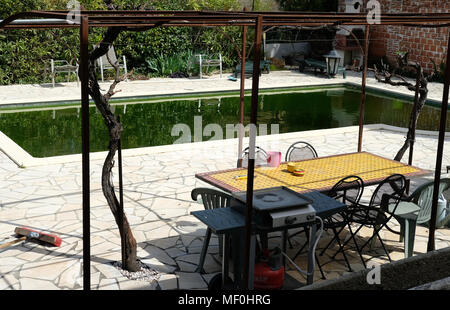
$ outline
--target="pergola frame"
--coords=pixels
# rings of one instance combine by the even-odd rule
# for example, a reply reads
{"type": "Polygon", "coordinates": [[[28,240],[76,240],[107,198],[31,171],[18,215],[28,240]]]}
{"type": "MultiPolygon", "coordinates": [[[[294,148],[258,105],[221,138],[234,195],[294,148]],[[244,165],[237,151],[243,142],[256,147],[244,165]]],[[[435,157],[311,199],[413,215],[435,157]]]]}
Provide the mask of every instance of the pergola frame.
{"type": "MultiPolygon", "coordinates": [[[[0,22],[0,30],[17,29],[80,28],[80,68],[82,119],[82,173],[83,221],[83,290],[90,290],[90,197],[89,122],[88,67],[89,54],[88,50],[89,42],[88,38],[89,28],[102,27],[122,27],[146,30],[156,27],[199,27],[242,26],[245,32],[247,27],[255,27],[255,47],[253,53],[253,68],[250,124],[257,125],[257,109],[259,86],[259,73],[262,30],[264,26],[296,26],[300,27],[354,25],[365,26],[364,69],[362,79],[362,92],[360,110],[358,152],[361,152],[362,144],[367,66],[370,25],[366,14],[336,13],[275,12],[187,11],[85,11],[33,11],[21,13],[11,16],[0,22]],[[73,23],[67,19],[69,13],[78,18],[81,23],[73,23]]],[[[450,37],[449,39],[445,76],[436,164],[434,180],[434,189],[427,251],[435,250],[435,235],[438,195],[447,117],[450,77],[450,37]]],[[[380,16],[380,25],[438,28],[450,26],[450,13],[413,14],[405,13],[403,14],[384,14],[380,16]]],[[[250,151],[248,165],[247,192],[245,221],[246,225],[245,234],[243,288],[252,287],[249,275],[249,267],[253,186],[255,162],[254,158],[256,134],[250,134],[250,151]]],[[[244,70],[241,70],[241,123],[243,120],[244,70]]],[[[245,51],[242,58],[242,69],[245,66],[245,51]]]]}

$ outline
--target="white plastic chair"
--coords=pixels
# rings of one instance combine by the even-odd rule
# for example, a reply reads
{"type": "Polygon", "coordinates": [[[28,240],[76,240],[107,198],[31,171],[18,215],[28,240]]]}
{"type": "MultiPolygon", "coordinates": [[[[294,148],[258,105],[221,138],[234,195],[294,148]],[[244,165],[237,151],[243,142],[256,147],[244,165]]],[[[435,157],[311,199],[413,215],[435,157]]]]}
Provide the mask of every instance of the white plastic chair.
{"type": "MultiPolygon", "coordinates": [[[[115,68],[109,63],[108,57],[114,63],[118,62],[117,61],[117,57],[114,48],[114,46],[110,46],[112,47],[108,50],[108,53],[97,59],[97,63],[100,69],[102,82],[104,82],[104,70],[113,69],[115,68]]],[[[125,73],[126,76],[128,72],[127,69],[127,64],[125,56],[122,56],[122,62],[119,61],[118,65],[120,69],[121,68],[124,69],[125,73]]],[[[126,81],[128,81],[128,78],[126,78],[126,81]]]]}
{"type": "Polygon", "coordinates": [[[188,68],[188,72],[190,69],[192,64],[193,65],[199,65],[199,76],[201,80],[202,78],[203,67],[206,67],[206,71],[209,67],[215,67],[219,66],[220,74],[220,78],[222,78],[222,55],[218,53],[218,58],[213,58],[216,56],[212,56],[204,54],[195,54],[189,59],[188,68]]]}
{"type": "Polygon", "coordinates": [[[73,59],[70,63],[65,60],[56,60],[52,59],[50,60],[51,70],[52,86],[55,87],[55,75],[58,73],[68,73],[67,78],[67,82],[71,81],[70,80],[70,74],[73,73],[76,75],[77,81],[77,86],[79,86],[79,78],[78,73],[79,65],[75,61],[75,65],[72,65],[73,59]]]}

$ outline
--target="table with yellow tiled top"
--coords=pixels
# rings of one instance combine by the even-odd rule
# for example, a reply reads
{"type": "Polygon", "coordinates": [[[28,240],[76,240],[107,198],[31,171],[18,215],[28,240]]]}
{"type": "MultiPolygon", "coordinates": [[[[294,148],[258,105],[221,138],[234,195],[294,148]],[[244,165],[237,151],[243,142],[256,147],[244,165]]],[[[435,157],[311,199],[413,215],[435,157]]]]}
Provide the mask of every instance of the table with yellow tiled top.
{"type": "MultiPolygon", "coordinates": [[[[272,167],[260,166],[255,168],[254,190],[283,186],[290,188],[300,193],[304,193],[312,190],[325,191],[329,189],[341,179],[347,176],[354,175],[361,177],[366,185],[371,185],[379,183],[387,177],[393,174],[403,174],[407,179],[431,174],[431,171],[422,169],[366,152],[360,152],[322,157],[306,160],[296,162],[296,166],[304,171],[304,176],[298,176],[294,175],[287,170],[287,163],[283,163],[278,167],[274,168],[272,167]]],[[[196,177],[216,187],[228,192],[238,192],[247,190],[247,168],[238,168],[233,169],[196,174],[196,177]],[[239,176],[245,176],[240,179],[239,176]]]]}

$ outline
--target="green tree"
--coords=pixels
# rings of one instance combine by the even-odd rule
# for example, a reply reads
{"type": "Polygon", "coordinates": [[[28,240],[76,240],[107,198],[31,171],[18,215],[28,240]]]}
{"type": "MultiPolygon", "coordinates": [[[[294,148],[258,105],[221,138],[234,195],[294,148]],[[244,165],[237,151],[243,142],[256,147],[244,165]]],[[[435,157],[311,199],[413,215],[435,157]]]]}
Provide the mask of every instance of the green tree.
{"type": "Polygon", "coordinates": [[[336,12],[338,8],[338,0],[278,0],[281,9],[287,11],[306,11],[327,12],[336,12]]]}
{"type": "MultiPolygon", "coordinates": [[[[128,68],[139,74],[150,76],[161,76],[162,72],[156,72],[151,64],[160,59],[171,59],[173,66],[169,71],[180,72],[185,72],[186,56],[195,52],[216,53],[222,53],[225,68],[234,66],[239,60],[237,49],[240,50],[241,34],[240,27],[209,28],[205,27],[159,27],[143,32],[122,32],[114,44],[118,55],[124,55],[127,59],[128,68]]],[[[0,85],[27,83],[42,83],[50,81],[50,59],[63,59],[69,61],[74,61],[78,60],[79,33],[78,29],[42,29],[38,30],[18,30],[0,31],[0,85]]],[[[159,10],[243,10],[243,1],[234,0],[115,0],[113,3],[125,9],[129,9],[137,7],[146,9],[159,10]]],[[[22,1],[0,0],[0,20],[20,12],[35,10],[66,10],[67,0],[26,0],[22,1]]],[[[105,10],[109,7],[101,0],[80,0],[81,6],[87,10],[105,10]]],[[[106,30],[98,28],[91,28],[89,42],[97,44],[106,30]]],[[[268,6],[263,5],[276,0],[255,0],[255,9],[267,10],[268,6]]],[[[57,82],[66,80],[64,75],[56,75],[57,82]]]]}

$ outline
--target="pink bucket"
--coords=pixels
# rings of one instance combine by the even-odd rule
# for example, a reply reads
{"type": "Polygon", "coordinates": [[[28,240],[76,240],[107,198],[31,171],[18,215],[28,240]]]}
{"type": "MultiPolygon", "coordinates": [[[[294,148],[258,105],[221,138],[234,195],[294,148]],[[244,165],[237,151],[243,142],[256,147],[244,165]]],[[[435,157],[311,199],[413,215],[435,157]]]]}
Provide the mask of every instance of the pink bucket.
{"type": "Polygon", "coordinates": [[[277,167],[280,165],[281,161],[281,152],[272,151],[268,151],[267,154],[268,155],[267,160],[268,165],[272,167],[277,167]]]}

